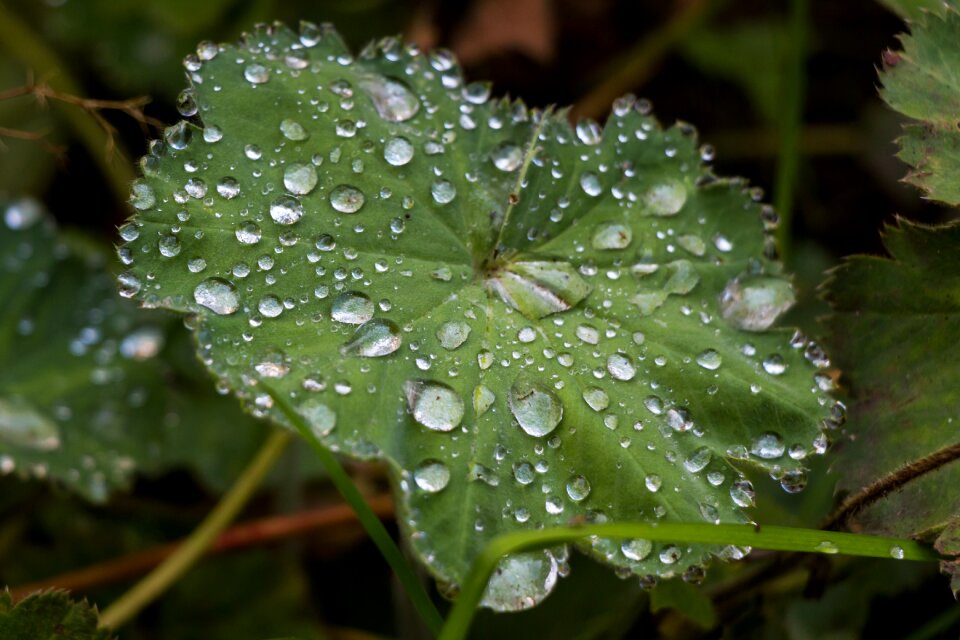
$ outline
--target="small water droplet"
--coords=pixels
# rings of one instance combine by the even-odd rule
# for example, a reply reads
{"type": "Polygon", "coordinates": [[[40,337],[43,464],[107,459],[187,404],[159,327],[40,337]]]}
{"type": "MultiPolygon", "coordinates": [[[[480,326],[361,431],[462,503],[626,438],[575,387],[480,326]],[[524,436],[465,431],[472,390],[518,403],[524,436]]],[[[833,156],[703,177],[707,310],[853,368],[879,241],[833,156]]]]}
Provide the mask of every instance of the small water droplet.
{"type": "Polygon", "coordinates": [[[628,381],[633,379],[636,374],[636,369],[629,358],[622,354],[611,354],[607,360],[607,370],[614,379],[622,381],[628,381]]]}
{"type": "Polygon", "coordinates": [[[292,119],[287,118],[282,120],[279,126],[279,128],[283,136],[289,140],[294,141],[304,141],[309,138],[309,134],[303,126],[298,122],[292,119]]]}
{"type": "Polygon", "coordinates": [[[365,200],[364,193],[355,187],[348,185],[339,185],[331,190],[329,197],[329,202],[334,209],[343,213],[355,213],[363,207],[365,200]]]}
{"type": "Polygon", "coordinates": [[[242,244],[251,245],[256,244],[261,240],[262,232],[259,226],[254,221],[244,221],[239,224],[235,231],[235,235],[238,241],[242,244]]]}
{"type": "Polygon", "coordinates": [[[583,144],[590,145],[596,145],[601,142],[602,134],[602,129],[598,123],[593,119],[585,118],[576,123],[576,134],[578,138],[583,144]]]}
{"type": "Polygon", "coordinates": [[[386,143],[384,149],[384,158],[391,166],[402,166],[408,164],[412,159],[414,155],[414,146],[408,139],[401,137],[395,137],[389,139],[386,143]]]}
{"type": "Polygon", "coordinates": [[[414,471],[413,477],[416,484],[420,489],[429,493],[436,493],[441,491],[448,485],[451,475],[449,469],[442,461],[434,459],[427,459],[419,464],[414,471]]]}
{"type": "Polygon", "coordinates": [[[705,369],[713,371],[719,368],[722,363],[722,357],[716,350],[708,349],[702,352],[696,357],[696,361],[699,366],[705,369]]]}
{"type": "Polygon", "coordinates": [[[491,154],[491,159],[495,167],[499,170],[505,172],[511,172],[519,168],[523,161],[523,151],[519,146],[510,142],[504,142],[496,147],[491,154]]]}
{"type": "Polygon", "coordinates": [[[299,200],[291,196],[281,196],[270,204],[269,212],[272,219],[278,224],[289,225],[293,224],[300,220],[304,213],[304,208],[299,200]]]}
{"type": "Polygon", "coordinates": [[[431,194],[435,202],[439,204],[446,204],[454,200],[456,193],[456,187],[452,182],[442,179],[437,179],[431,185],[431,194]]]}
{"type": "Polygon", "coordinates": [[[582,396],[584,400],[591,409],[598,412],[605,410],[609,405],[610,402],[608,394],[602,389],[598,387],[590,387],[583,391],[582,396]]]}
{"type": "Polygon", "coordinates": [[[834,542],[830,541],[822,541],[816,546],[816,550],[822,553],[833,555],[839,553],[839,548],[834,542]]]}
{"type": "Polygon", "coordinates": [[[460,425],[464,416],[464,403],[456,391],[444,384],[427,380],[409,380],[403,385],[409,410],[415,421],[431,430],[445,432],[450,431],[460,425]]]}
{"type": "Polygon", "coordinates": [[[705,446],[699,448],[688,456],[684,461],[684,468],[691,473],[696,473],[702,470],[708,465],[712,458],[712,450],[705,446]]]}
{"type": "Polygon", "coordinates": [[[153,207],[156,202],[156,198],[153,189],[146,181],[137,179],[131,184],[131,194],[128,202],[137,210],[147,210],[153,207]]]}
{"type": "Polygon", "coordinates": [[[901,546],[895,545],[890,547],[889,554],[892,558],[897,559],[904,559],[905,555],[904,549],[901,546]]]}
{"type": "Polygon", "coordinates": [[[195,302],[219,315],[229,315],[235,313],[239,308],[239,300],[235,286],[230,282],[221,278],[207,278],[199,283],[195,288],[193,293],[195,302]]]}
{"type": "Polygon", "coordinates": [[[583,475],[576,475],[569,479],[566,485],[566,491],[571,500],[575,502],[581,502],[587,498],[591,491],[591,486],[588,480],[583,475]]]}
{"type": "Polygon", "coordinates": [[[448,350],[454,350],[458,348],[466,342],[471,332],[471,327],[466,322],[458,321],[449,321],[442,324],[438,329],[436,333],[437,338],[442,346],[448,350]]]}
{"type": "Polygon", "coordinates": [[[790,308],[795,303],[795,296],[792,287],[788,281],[782,279],[769,277],[753,277],[749,278],[735,278],[726,285],[720,297],[720,307],[722,316],[735,328],[750,331],[764,331],[773,325],[777,318],[790,308]]]}
{"type": "Polygon", "coordinates": [[[602,186],[598,177],[594,172],[585,172],[580,175],[579,182],[582,189],[588,196],[595,197],[599,196],[603,190],[602,186]]]}
{"type": "Polygon", "coordinates": [[[270,318],[275,318],[282,314],[284,308],[279,298],[271,294],[263,297],[258,303],[258,310],[263,315],[270,318]]]}
{"type": "Polygon", "coordinates": [[[270,78],[269,70],[262,64],[254,63],[246,66],[244,70],[244,76],[246,80],[252,84],[262,84],[268,82],[270,78]]]}
{"type": "Polygon", "coordinates": [[[767,459],[774,459],[779,458],[784,454],[785,446],[782,437],[778,434],[771,431],[763,433],[754,440],[751,447],[750,453],[760,458],[767,459]]]}
{"type": "Polygon", "coordinates": [[[494,392],[484,385],[480,384],[475,388],[473,396],[473,402],[474,410],[477,416],[483,415],[492,405],[496,398],[494,392]]]}
{"type": "Polygon", "coordinates": [[[311,192],[316,187],[318,180],[318,175],[316,169],[312,164],[300,163],[292,163],[285,168],[283,178],[285,188],[291,193],[297,195],[305,195],[311,192]]]}
{"type": "Polygon", "coordinates": [[[755,502],[755,491],[751,481],[744,479],[740,479],[732,483],[729,491],[732,500],[738,507],[746,508],[754,506],[755,502]]]}
{"type": "Polygon", "coordinates": [[[558,565],[556,560],[549,551],[535,551],[509,555],[499,562],[488,583],[481,605],[497,611],[517,611],[534,607],[552,591],[557,581],[558,565]]]}
{"type": "Polygon", "coordinates": [[[783,374],[787,370],[787,365],[782,357],[778,354],[772,354],[763,360],[762,364],[763,368],[768,374],[778,376],[783,374]]]}

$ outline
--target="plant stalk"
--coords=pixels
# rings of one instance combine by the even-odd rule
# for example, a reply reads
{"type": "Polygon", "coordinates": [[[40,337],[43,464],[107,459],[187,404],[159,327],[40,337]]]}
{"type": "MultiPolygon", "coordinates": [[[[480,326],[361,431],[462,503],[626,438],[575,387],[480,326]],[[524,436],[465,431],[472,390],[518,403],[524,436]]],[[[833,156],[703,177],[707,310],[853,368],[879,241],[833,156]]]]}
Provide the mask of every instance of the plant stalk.
{"type": "Polygon", "coordinates": [[[193,533],[160,565],[101,613],[100,626],[116,629],[135,617],[140,611],[160,596],[200,559],[222,531],[233,521],[253,494],[293,437],[287,430],[278,429],[273,431],[256,455],[227,493],[193,533]]]}

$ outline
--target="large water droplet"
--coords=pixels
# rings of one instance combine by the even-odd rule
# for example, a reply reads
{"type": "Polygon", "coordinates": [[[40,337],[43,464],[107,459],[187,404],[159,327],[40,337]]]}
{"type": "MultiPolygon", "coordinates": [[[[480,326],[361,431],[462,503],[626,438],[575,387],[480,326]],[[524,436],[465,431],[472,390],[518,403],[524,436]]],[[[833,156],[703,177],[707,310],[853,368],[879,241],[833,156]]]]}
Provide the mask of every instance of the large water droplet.
{"type": "Polygon", "coordinates": [[[147,210],[153,207],[156,202],[156,198],[153,189],[146,181],[137,179],[131,184],[131,194],[129,200],[130,204],[138,210],[147,210]]]}
{"type": "Polygon", "coordinates": [[[576,134],[580,141],[587,145],[595,145],[600,143],[602,135],[602,130],[599,124],[593,120],[588,118],[579,121],[576,125],[576,134]]]}
{"type": "Polygon", "coordinates": [[[342,323],[358,325],[368,322],[373,316],[375,309],[373,301],[363,292],[349,291],[340,294],[334,299],[331,309],[331,316],[334,320],[342,323]]]}
{"type": "Polygon", "coordinates": [[[342,353],[367,357],[382,357],[393,353],[399,349],[402,343],[400,328],[390,320],[382,319],[371,319],[358,327],[352,339],[341,348],[342,353]]]}
{"type": "Polygon", "coordinates": [[[483,415],[492,405],[496,398],[494,392],[484,385],[480,384],[475,388],[473,396],[473,402],[474,410],[477,416],[483,415]]]}
{"type": "Polygon", "coordinates": [[[517,169],[521,166],[523,159],[523,150],[517,145],[509,142],[505,142],[496,147],[491,154],[491,159],[495,167],[501,171],[507,172],[511,172],[517,169]]]}
{"type": "Polygon", "coordinates": [[[446,204],[454,200],[456,193],[456,187],[452,182],[442,179],[434,181],[431,185],[431,194],[435,202],[439,204],[446,204]]]}
{"type": "Polygon", "coordinates": [[[409,410],[415,421],[431,430],[447,432],[459,426],[464,416],[464,402],[455,390],[444,384],[426,380],[410,380],[403,384],[409,410]]]}
{"type": "Polygon", "coordinates": [[[254,63],[246,66],[244,70],[244,76],[247,81],[253,84],[262,84],[268,82],[270,78],[269,70],[262,64],[254,63]]]}
{"type": "Polygon", "coordinates": [[[795,296],[792,287],[788,281],[779,278],[767,277],[734,278],[725,287],[720,297],[721,314],[734,327],[749,331],[763,331],[772,326],[779,316],[789,309],[795,303],[795,296]]]}
{"type": "Polygon", "coordinates": [[[630,244],[632,240],[632,229],[627,225],[620,223],[615,223],[609,222],[598,225],[595,230],[592,239],[592,244],[595,249],[600,250],[618,250],[627,248],[630,244]]]}
{"type": "Polygon", "coordinates": [[[284,173],[283,180],[285,188],[291,193],[297,195],[304,195],[309,193],[316,187],[318,180],[318,175],[316,169],[312,164],[300,163],[292,163],[285,168],[284,173]]]}
{"type": "Polygon", "coordinates": [[[339,185],[331,190],[329,197],[329,202],[334,209],[343,213],[355,213],[363,207],[365,200],[364,194],[358,188],[348,185],[339,185]]]}
{"type": "Polygon", "coordinates": [[[235,313],[239,308],[239,300],[235,286],[224,278],[206,278],[196,286],[193,293],[195,302],[219,315],[229,315],[235,313]]]}
{"type": "Polygon", "coordinates": [[[664,216],[675,215],[681,210],[687,199],[687,189],[681,182],[672,181],[655,186],[644,194],[643,199],[649,212],[655,215],[664,216]]]}
{"type": "Polygon", "coordinates": [[[408,164],[412,159],[414,155],[414,149],[413,145],[408,139],[401,137],[394,137],[387,141],[384,148],[384,158],[391,166],[402,166],[408,164]]]}
{"type": "Polygon", "coordinates": [[[712,349],[707,349],[696,356],[696,363],[701,367],[708,370],[716,370],[722,365],[722,357],[718,352],[712,349]]]}
{"type": "Polygon", "coordinates": [[[282,314],[284,308],[279,298],[271,294],[269,294],[261,298],[258,303],[258,309],[261,314],[267,317],[272,318],[277,317],[282,314]]]}
{"type": "Polygon", "coordinates": [[[684,461],[684,468],[691,473],[697,473],[706,467],[712,459],[712,452],[710,448],[704,446],[699,448],[692,453],[684,461]]]}
{"type": "Polygon", "coordinates": [[[760,435],[753,441],[750,452],[757,457],[765,459],[773,459],[780,458],[784,453],[785,449],[785,445],[781,436],[775,432],[769,431],[760,435]]]}
{"type": "Polygon", "coordinates": [[[762,363],[763,368],[768,374],[776,376],[782,375],[787,370],[787,365],[782,356],[778,354],[772,354],[765,358],[762,363]]]}
{"type": "Polygon", "coordinates": [[[544,437],[553,431],[559,424],[563,416],[563,405],[558,396],[547,386],[539,382],[528,379],[524,377],[515,381],[510,390],[508,400],[511,411],[521,428],[529,435],[535,437],[544,437]]]}
{"type": "Polygon", "coordinates": [[[238,241],[242,244],[251,245],[256,244],[261,240],[262,232],[259,226],[254,221],[244,221],[239,224],[235,231],[235,235],[238,241]]]}
{"type": "Polygon", "coordinates": [[[628,381],[633,379],[636,374],[636,369],[629,357],[622,354],[611,354],[607,360],[607,370],[614,379],[622,381],[628,381]]]}
{"type": "Polygon", "coordinates": [[[582,189],[588,196],[595,197],[599,196],[603,190],[602,186],[598,177],[594,172],[583,172],[579,178],[579,182],[582,189]]]}
{"type": "Polygon", "coordinates": [[[299,200],[291,196],[282,196],[271,202],[269,210],[271,218],[278,224],[289,225],[296,223],[304,215],[304,209],[299,200]]]}
{"type": "Polygon", "coordinates": [[[591,491],[591,486],[588,480],[583,475],[577,475],[569,479],[566,485],[566,491],[571,500],[575,502],[580,502],[586,499],[589,495],[591,491]]]}
{"type": "Polygon", "coordinates": [[[510,555],[501,560],[488,583],[481,605],[497,611],[517,611],[534,607],[553,590],[557,580],[557,561],[548,551],[535,551],[510,555]]]}
{"type": "Polygon", "coordinates": [[[365,76],[360,79],[358,84],[368,95],[381,118],[391,122],[405,122],[415,116],[420,107],[420,102],[411,90],[404,84],[398,80],[377,76],[365,76]]]}
{"type": "Polygon", "coordinates": [[[416,485],[422,490],[431,493],[436,493],[442,490],[448,485],[450,478],[450,472],[447,466],[441,461],[434,459],[427,459],[420,463],[416,468],[413,475],[416,485]]]}
{"type": "Polygon", "coordinates": [[[652,550],[652,544],[649,540],[643,539],[630,539],[622,542],[621,547],[621,552],[627,559],[635,561],[641,561],[648,557],[652,550]]]}
{"type": "Polygon", "coordinates": [[[438,329],[436,335],[441,344],[445,349],[454,350],[460,347],[468,338],[472,329],[466,322],[458,321],[449,321],[442,324],[438,329]]]}
{"type": "Polygon", "coordinates": [[[584,400],[590,408],[597,412],[605,410],[609,405],[610,402],[608,394],[602,389],[598,387],[590,387],[583,391],[582,396],[584,400]]]}

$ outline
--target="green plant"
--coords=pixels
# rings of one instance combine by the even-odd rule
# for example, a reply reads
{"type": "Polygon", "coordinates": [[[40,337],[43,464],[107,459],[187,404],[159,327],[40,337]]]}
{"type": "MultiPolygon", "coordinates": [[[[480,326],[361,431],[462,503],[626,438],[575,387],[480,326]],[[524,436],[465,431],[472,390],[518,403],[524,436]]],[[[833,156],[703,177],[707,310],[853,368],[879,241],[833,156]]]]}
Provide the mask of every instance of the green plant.
{"type": "MultiPolygon", "coordinates": [[[[778,259],[778,246],[797,250],[759,189],[712,173],[713,150],[685,123],[662,129],[646,102],[628,95],[615,101],[604,126],[588,118],[569,125],[567,110],[529,109],[520,101],[491,99],[490,85],[465,81],[453,55],[383,38],[354,55],[332,27],[304,22],[297,33],[281,25],[259,26],[234,46],[205,41],[184,61],[190,84],[175,100],[182,119],[150,144],[128,198],[134,214],[120,229],[118,280],[122,300],[113,296],[103,252],[95,241],[57,229],[39,203],[28,198],[5,201],[0,285],[11,302],[0,314],[0,469],[54,480],[98,502],[130,483],[131,474],[187,465],[217,488],[240,476],[208,518],[148,577],[105,609],[100,623],[118,629],[182,577],[235,518],[274,464],[284,452],[291,429],[307,443],[391,567],[427,630],[444,638],[465,638],[478,605],[497,611],[533,609],[578,573],[571,546],[652,592],[653,609],[676,609],[706,628],[720,623],[713,607],[747,584],[773,584],[796,575],[806,553],[938,562],[958,590],[955,408],[957,226],[900,222],[884,239],[893,259],[856,257],[833,270],[822,287],[834,310],[822,326],[826,350],[804,333],[819,330],[799,315],[804,332],[782,326],[797,296],[778,259]],[[839,487],[847,492],[826,518],[753,515],[765,475],[789,497],[808,486],[832,440],[839,487]],[[385,463],[406,558],[335,456],[385,463]],[[219,395],[199,376],[177,322],[157,309],[180,313],[219,395]],[[752,571],[714,561],[743,559],[754,549],[788,552],[752,571]],[[441,603],[409,563],[425,568],[452,606],[444,622],[441,603]],[[701,584],[708,572],[720,576],[702,591],[673,581],[701,584]],[[281,425],[266,438],[254,417],[281,425]]],[[[884,97],[896,110],[921,121],[906,128],[900,156],[915,168],[908,178],[938,200],[956,206],[956,83],[952,79],[960,14],[947,7],[916,12],[903,51],[885,54],[884,97]]],[[[709,54],[727,35],[686,44],[688,58],[744,83],[767,117],[777,116],[782,146],[776,185],[777,205],[789,221],[799,173],[808,7],[796,0],[790,13],[784,107],[751,73],[709,54]]],[[[295,471],[274,480],[288,494],[303,480],[295,471]]],[[[686,13],[680,25],[702,28],[686,13]]]]}

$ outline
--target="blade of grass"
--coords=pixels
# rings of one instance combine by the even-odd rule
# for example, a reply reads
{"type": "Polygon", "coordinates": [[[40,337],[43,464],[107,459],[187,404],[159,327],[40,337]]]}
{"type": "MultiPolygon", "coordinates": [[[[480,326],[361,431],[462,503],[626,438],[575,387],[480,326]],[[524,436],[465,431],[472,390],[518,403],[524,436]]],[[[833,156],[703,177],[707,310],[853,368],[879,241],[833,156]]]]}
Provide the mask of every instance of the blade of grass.
{"type": "Polygon", "coordinates": [[[380,520],[367,504],[347,473],[340,464],[335,455],[322,444],[303,419],[277,392],[268,386],[263,385],[265,390],[295,429],[310,445],[323,465],[334,485],[346,501],[354,509],[358,519],[397,577],[414,606],[434,636],[439,633],[443,624],[443,619],[424,589],[412,567],[407,563],[401,551],[380,520]]]}
{"type": "Polygon", "coordinates": [[[106,608],[100,615],[100,626],[116,629],[135,617],[140,611],[163,593],[196,563],[220,534],[236,517],[260,484],[265,476],[291,440],[291,433],[277,428],[270,436],[230,489],[211,512],[175,552],[132,588],[106,608]]]}
{"type": "Polygon", "coordinates": [[[940,557],[934,550],[910,540],[777,526],[755,527],[750,525],[690,523],[618,523],[570,527],[562,527],[512,533],[500,536],[487,545],[474,562],[440,635],[438,640],[459,640],[465,637],[490,577],[502,557],[508,554],[582,540],[590,536],[624,539],[641,538],[653,541],[745,546],[775,550],[891,558],[895,546],[902,550],[902,559],[922,561],[938,561],[940,557]]]}

